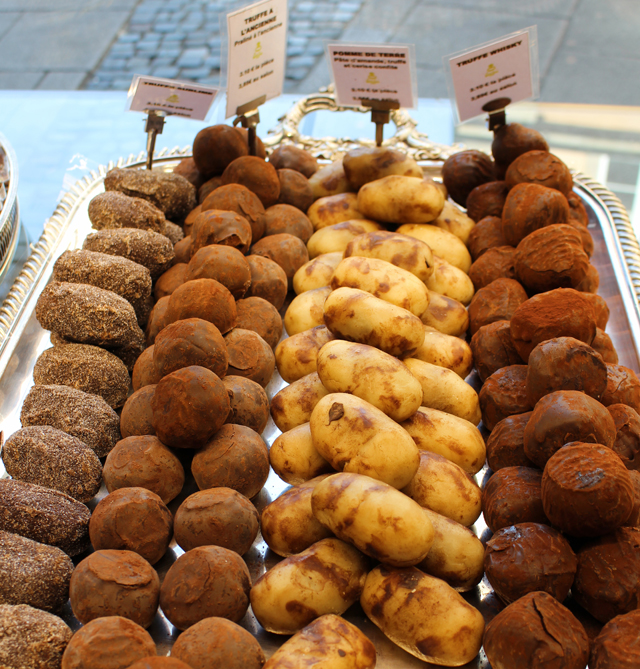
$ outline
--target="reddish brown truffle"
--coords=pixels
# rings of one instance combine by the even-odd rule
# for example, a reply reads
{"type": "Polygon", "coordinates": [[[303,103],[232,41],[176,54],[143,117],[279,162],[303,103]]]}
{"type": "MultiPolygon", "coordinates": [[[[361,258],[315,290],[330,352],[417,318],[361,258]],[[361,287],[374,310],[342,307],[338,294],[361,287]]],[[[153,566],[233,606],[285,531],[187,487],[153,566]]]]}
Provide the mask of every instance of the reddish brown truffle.
{"type": "Polygon", "coordinates": [[[607,407],[615,423],[616,434],[614,443],[612,447],[621,459],[627,468],[631,470],[640,470],[640,416],[636,410],[629,406],[622,404],[614,404],[607,407]]]}
{"type": "Polygon", "coordinates": [[[183,224],[183,229],[185,236],[190,236],[194,220],[200,214],[202,210],[202,204],[198,204],[188,215],[185,220],[183,224]]]}
{"type": "Polygon", "coordinates": [[[535,150],[548,151],[549,147],[546,141],[540,132],[536,130],[522,125],[518,123],[508,123],[497,128],[494,132],[494,138],[492,144],[491,151],[494,158],[497,163],[507,166],[519,156],[529,151],[535,150]]]}
{"type": "Polygon", "coordinates": [[[635,373],[629,368],[619,365],[607,363],[607,386],[605,391],[601,398],[601,402],[606,406],[614,404],[625,404],[640,412],[640,381],[635,373]]]}
{"type": "Polygon", "coordinates": [[[270,414],[269,399],[264,389],[256,382],[242,376],[228,375],[222,380],[227,391],[230,402],[230,410],[225,423],[247,426],[259,434],[265,429],[270,414]]]}
{"type": "Polygon", "coordinates": [[[256,156],[243,156],[232,161],[225,169],[222,175],[222,181],[223,185],[235,183],[243,185],[256,194],[266,208],[277,203],[280,192],[280,184],[276,170],[273,165],[256,156]]]}
{"type": "Polygon", "coordinates": [[[259,383],[262,387],[266,387],[271,379],[275,366],[275,356],[272,349],[262,337],[253,331],[236,328],[225,336],[224,340],[228,354],[229,366],[229,373],[238,376],[243,376],[259,383]]]}
{"type": "Polygon", "coordinates": [[[611,532],[605,536],[585,542],[577,550],[578,565],[572,593],[577,602],[599,621],[605,623],[617,616],[638,609],[638,602],[640,598],[640,553],[637,548],[640,543],[640,528],[623,527],[615,530],[611,527],[611,532]]]}
{"type": "Polygon", "coordinates": [[[251,254],[265,257],[270,259],[277,263],[284,271],[288,280],[288,287],[291,288],[294,274],[302,265],[309,261],[309,255],[305,243],[299,238],[287,233],[281,233],[265,237],[251,247],[251,254]]]}
{"type": "Polygon", "coordinates": [[[312,176],[319,168],[316,158],[307,151],[292,144],[281,144],[273,151],[269,157],[269,161],[277,170],[284,169],[289,169],[298,171],[308,178],[312,176]]]}
{"type": "Polygon", "coordinates": [[[153,423],[156,434],[164,444],[178,448],[196,448],[209,440],[224,424],[230,409],[228,395],[219,377],[208,369],[198,366],[189,366],[178,370],[164,377],[158,384],[152,401],[153,423]]]}
{"type": "Polygon", "coordinates": [[[151,404],[155,391],[156,384],[146,385],[133,393],[126,401],[121,413],[120,422],[120,430],[123,439],[132,436],[154,435],[155,433],[152,422],[152,413],[151,404]]]}
{"type": "Polygon", "coordinates": [[[90,621],[74,634],[64,652],[61,669],[126,669],[136,661],[156,654],[156,646],[149,633],[142,627],[130,620],[119,616],[110,616],[90,621]]]}
{"type": "Polygon", "coordinates": [[[469,194],[466,201],[467,215],[475,221],[478,222],[487,217],[501,217],[509,188],[504,181],[492,181],[480,185],[473,189],[469,194]]]}
{"type": "Polygon", "coordinates": [[[203,490],[208,488],[223,487],[232,488],[250,499],[259,493],[265,483],[269,474],[269,462],[267,446],[258,434],[246,426],[226,424],[215,434],[213,438],[194,455],[191,470],[199,489],[203,490]]]}
{"type": "Polygon", "coordinates": [[[589,663],[590,669],[634,669],[640,665],[640,636],[638,632],[640,625],[640,610],[637,609],[626,614],[618,616],[611,620],[604,626],[592,645],[589,663]]]}
{"type": "Polygon", "coordinates": [[[251,275],[251,284],[244,297],[259,297],[271,303],[277,310],[281,309],[284,303],[288,289],[288,281],[286,273],[277,263],[270,259],[259,255],[250,255],[245,258],[249,264],[251,275]]]}
{"type": "Polygon", "coordinates": [[[188,264],[191,257],[192,243],[192,239],[190,234],[179,241],[174,246],[174,264],[188,264]]]}
{"type": "Polygon", "coordinates": [[[258,512],[248,499],[233,489],[221,487],[196,492],[187,498],[176,511],[174,528],[175,538],[178,545],[186,551],[198,546],[209,545],[221,546],[242,555],[248,551],[257,535],[259,527],[258,512]]]}
{"type": "Polygon", "coordinates": [[[572,442],[559,449],[548,461],[545,467],[542,482],[542,495],[544,511],[553,525],[570,536],[583,537],[599,536],[612,531],[623,524],[632,513],[635,497],[634,487],[628,472],[621,460],[612,450],[601,445],[572,442]]]}
{"type": "Polygon", "coordinates": [[[173,657],[162,657],[156,656],[140,659],[133,664],[127,669],[193,669],[191,666],[186,664],[180,660],[173,657]]]}
{"type": "Polygon", "coordinates": [[[166,312],[169,302],[169,296],[157,300],[150,314],[145,333],[147,347],[153,345],[156,335],[166,326],[166,312]]]}
{"type": "Polygon", "coordinates": [[[157,384],[161,377],[158,373],[153,362],[153,356],[154,346],[152,345],[143,351],[136,361],[132,374],[132,385],[134,392],[146,386],[157,384]]]}
{"type": "Polygon", "coordinates": [[[488,285],[499,278],[516,279],[515,263],[517,256],[517,250],[511,246],[500,246],[488,249],[476,260],[472,263],[468,274],[474,285],[476,291],[488,285]]]}
{"type": "Polygon", "coordinates": [[[289,234],[299,238],[306,244],[314,231],[311,223],[307,216],[300,210],[288,204],[276,204],[267,209],[264,217],[265,223],[265,236],[271,236],[279,234],[289,234]]]}
{"type": "Polygon", "coordinates": [[[170,511],[159,496],[145,488],[137,487],[131,487],[115,490],[102,499],[93,511],[89,525],[89,532],[92,545],[95,550],[111,549],[133,551],[153,565],[160,560],[167,550],[173,534],[173,518],[170,511]]]}
{"type": "Polygon", "coordinates": [[[542,473],[538,470],[522,466],[504,467],[493,474],[483,489],[482,506],[484,517],[488,527],[494,532],[508,526],[526,522],[549,524],[543,510],[541,491],[542,473]]]}
{"type": "Polygon", "coordinates": [[[540,342],[557,337],[572,337],[590,345],[596,333],[595,313],[591,303],[581,292],[568,288],[560,288],[534,296],[519,306],[511,318],[511,335],[515,346],[524,361],[528,361],[530,353],[540,342]]]}
{"type": "Polygon", "coordinates": [[[315,198],[312,187],[307,178],[298,171],[284,168],[276,170],[280,184],[280,192],[278,204],[281,204],[294,207],[301,212],[306,212],[313,203],[315,198]]]}
{"type": "Polygon", "coordinates": [[[154,296],[157,301],[164,297],[169,296],[180,286],[185,282],[185,276],[187,268],[187,264],[183,263],[177,263],[164,272],[157,280],[154,287],[154,296]]]}
{"type": "Polygon", "coordinates": [[[120,440],[109,454],[104,465],[103,476],[106,487],[109,492],[122,488],[137,487],[145,488],[157,494],[166,505],[179,494],[184,484],[184,470],[178,458],[155,436],[135,436],[120,440]]]}
{"type": "Polygon", "coordinates": [[[545,592],[532,592],[511,604],[496,616],[486,627],[483,640],[484,647],[488,660],[495,669],[513,669],[517,668],[540,669],[555,667],[565,669],[584,669],[589,657],[589,640],[583,627],[576,617],[553,597],[545,592]]]}
{"type": "Polygon", "coordinates": [[[70,584],[70,602],[74,615],[83,623],[106,616],[121,616],[129,619],[145,628],[150,626],[157,611],[160,589],[160,581],[157,573],[146,560],[136,553],[126,550],[98,550],[80,562],[73,572],[70,584]]]}
{"type": "Polygon", "coordinates": [[[166,325],[176,321],[191,318],[200,318],[212,323],[224,334],[235,327],[237,316],[235,302],[230,292],[220,283],[213,279],[202,278],[189,281],[178,287],[172,294],[166,311],[165,320],[166,325]]]}
{"type": "Polygon", "coordinates": [[[573,180],[569,168],[558,158],[546,150],[531,150],[517,157],[509,166],[505,175],[505,180],[510,189],[521,183],[533,183],[558,190],[566,197],[573,189],[573,180]]]}
{"type": "Polygon", "coordinates": [[[156,338],[153,348],[153,361],[157,374],[161,378],[179,369],[195,365],[208,369],[221,378],[226,375],[228,364],[228,357],[225,341],[216,326],[205,320],[198,318],[189,318],[171,323],[160,332],[156,338]]]}
{"type": "Polygon", "coordinates": [[[198,170],[205,175],[218,175],[223,173],[228,164],[238,157],[248,155],[248,145],[241,133],[234,127],[223,124],[218,124],[203,129],[198,132],[193,143],[193,159],[198,170]]]}
{"type": "Polygon", "coordinates": [[[481,380],[483,382],[497,370],[510,365],[523,363],[511,339],[510,324],[508,320],[499,320],[490,324],[480,327],[472,337],[470,344],[476,369],[481,380]]]}
{"type": "Polygon", "coordinates": [[[237,301],[236,305],[237,311],[237,327],[242,329],[254,331],[258,334],[274,349],[280,340],[283,330],[283,320],[275,306],[263,298],[253,296],[237,301]]]}
{"type": "Polygon", "coordinates": [[[185,276],[185,281],[204,278],[216,280],[228,289],[234,298],[238,300],[242,298],[248,290],[251,283],[251,270],[245,258],[239,250],[231,246],[216,245],[202,247],[194,253],[189,262],[185,276]]]}
{"type": "Polygon", "coordinates": [[[442,168],[442,179],[450,197],[457,203],[464,207],[468,196],[472,190],[478,186],[495,180],[495,174],[493,161],[488,155],[480,151],[471,149],[458,152],[446,159],[442,168]]]}
{"type": "Polygon", "coordinates": [[[484,254],[488,249],[496,247],[507,246],[502,233],[502,222],[501,218],[494,216],[487,216],[476,223],[469,233],[467,244],[470,253],[474,261],[484,254]]]}
{"type": "Polygon", "coordinates": [[[536,404],[524,434],[524,450],[527,457],[543,470],[550,457],[566,444],[575,441],[598,444],[612,447],[615,439],[615,425],[610,414],[601,403],[582,392],[571,390],[564,390],[551,393],[541,398],[536,404]]]}
{"type": "Polygon", "coordinates": [[[473,335],[482,327],[498,321],[509,321],[519,306],[527,301],[528,297],[523,287],[515,280],[511,278],[501,277],[478,289],[471,301],[468,308],[471,334],[473,335]]]}
{"type": "Polygon", "coordinates": [[[251,579],[247,566],[238,554],[228,549],[216,546],[202,546],[193,549],[182,555],[169,569],[162,585],[160,596],[160,605],[168,620],[179,629],[184,630],[202,620],[213,616],[225,618],[237,623],[248,610],[251,579]],[[183,596],[185,592],[189,593],[188,599],[183,596]]]}
{"type": "Polygon", "coordinates": [[[488,430],[492,430],[498,422],[509,416],[527,412],[533,408],[527,397],[526,386],[527,365],[510,365],[495,372],[486,380],[479,394],[479,400],[483,423],[488,430]]]}
{"type": "Polygon", "coordinates": [[[591,346],[602,358],[605,363],[618,364],[619,360],[618,356],[610,336],[598,327],[596,330],[596,334],[592,342],[591,346]]]}
{"type": "Polygon", "coordinates": [[[528,363],[527,384],[527,394],[532,407],[544,396],[557,390],[572,390],[581,391],[599,401],[606,388],[607,382],[607,368],[601,356],[590,346],[572,337],[557,337],[539,343],[530,354],[528,363]]]}
{"type": "Polygon", "coordinates": [[[208,195],[202,202],[202,212],[212,209],[235,212],[247,220],[251,227],[253,244],[264,235],[264,218],[265,208],[257,195],[241,184],[228,184],[217,188],[208,195]]]}
{"type": "Polygon", "coordinates": [[[589,217],[585,206],[580,196],[572,191],[567,194],[567,198],[570,208],[570,221],[581,227],[586,228],[589,223],[589,217]]]}
{"type": "Polygon", "coordinates": [[[524,453],[524,435],[525,429],[531,417],[532,411],[506,417],[498,423],[491,432],[486,442],[487,462],[489,468],[495,472],[506,467],[522,466],[531,467],[535,466],[524,453]]]}
{"type": "Polygon", "coordinates": [[[204,183],[198,190],[198,203],[203,204],[205,199],[210,195],[213,191],[222,186],[222,182],[221,175],[213,177],[204,183]]]}
{"type": "Polygon", "coordinates": [[[532,183],[521,183],[514,186],[508,194],[502,214],[502,228],[503,236],[507,243],[515,247],[527,236],[536,230],[549,225],[567,223],[569,216],[569,205],[564,195],[555,189],[532,183]]]}
{"type": "Polygon", "coordinates": [[[192,156],[183,159],[173,168],[173,172],[182,176],[195,186],[196,189],[200,188],[206,180],[204,176],[198,169],[192,156]]]}
{"type": "Polygon", "coordinates": [[[195,219],[191,233],[191,250],[192,254],[204,247],[214,244],[219,244],[236,248],[243,254],[247,253],[252,241],[252,233],[250,224],[245,218],[234,212],[213,209],[209,209],[200,213],[195,219]]]}

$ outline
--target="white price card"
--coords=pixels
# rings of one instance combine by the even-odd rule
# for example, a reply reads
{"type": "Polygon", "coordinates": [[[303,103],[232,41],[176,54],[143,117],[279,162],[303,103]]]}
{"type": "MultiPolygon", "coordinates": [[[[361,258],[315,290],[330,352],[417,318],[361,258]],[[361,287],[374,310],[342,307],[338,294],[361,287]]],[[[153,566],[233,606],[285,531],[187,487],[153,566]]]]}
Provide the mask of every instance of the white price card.
{"type": "Polygon", "coordinates": [[[539,89],[537,50],[536,27],[532,26],[499,39],[445,58],[445,68],[449,73],[449,83],[452,88],[459,121],[462,122],[487,112],[504,108],[511,103],[536,97],[539,89]]]}
{"type": "Polygon", "coordinates": [[[153,111],[162,111],[169,115],[174,115],[199,120],[205,120],[215,98],[220,89],[219,88],[154,77],[140,76],[135,76],[129,90],[127,108],[130,111],[146,112],[153,111]]]}
{"type": "Polygon", "coordinates": [[[227,15],[228,40],[226,118],[237,114],[237,108],[262,97],[267,100],[281,95],[283,89],[286,58],[287,30],[287,0],[263,0],[227,15]]]}
{"type": "Polygon", "coordinates": [[[326,48],[328,60],[332,69],[335,86],[335,93],[338,104],[345,106],[360,106],[362,99],[378,100],[398,102],[401,107],[412,108],[417,107],[417,83],[415,75],[415,51],[413,45],[397,45],[389,44],[381,45],[361,44],[329,43],[326,48]]]}

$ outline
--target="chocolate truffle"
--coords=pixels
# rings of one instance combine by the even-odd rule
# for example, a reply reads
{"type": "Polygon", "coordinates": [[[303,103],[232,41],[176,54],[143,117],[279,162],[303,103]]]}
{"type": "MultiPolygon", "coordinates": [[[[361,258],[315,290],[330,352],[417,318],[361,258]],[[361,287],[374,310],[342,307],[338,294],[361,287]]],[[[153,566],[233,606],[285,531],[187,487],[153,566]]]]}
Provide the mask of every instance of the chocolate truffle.
{"type": "Polygon", "coordinates": [[[296,271],[309,260],[309,254],[305,243],[299,238],[287,233],[281,233],[264,237],[251,247],[251,254],[265,257],[270,259],[277,263],[284,271],[288,280],[288,287],[292,288],[293,277],[296,271]]]}
{"type": "Polygon", "coordinates": [[[526,385],[527,365],[510,365],[495,372],[486,380],[479,394],[479,400],[483,423],[488,430],[492,430],[497,423],[508,416],[527,412],[533,409],[526,395],[526,385]]]}
{"type": "Polygon", "coordinates": [[[198,169],[192,156],[183,159],[173,168],[173,172],[182,176],[190,182],[197,189],[206,181],[205,177],[198,169]]]}
{"type": "Polygon", "coordinates": [[[265,223],[265,236],[269,236],[286,233],[299,238],[306,244],[314,231],[311,223],[307,216],[300,210],[288,204],[279,204],[271,206],[267,209],[264,217],[265,223]]]}
{"type": "Polygon", "coordinates": [[[525,429],[532,415],[531,411],[506,417],[497,424],[491,432],[486,442],[487,462],[489,468],[495,472],[506,467],[520,466],[529,467],[535,466],[524,453],[524,437],[525,429]]]}
{"type": "Polygon", "coordinates": [[[132,372],[132,387],[134,391],[138,391],[144,387],[157,384],[162,378],[158,372],[153,362],[154,344],[145,349],[137,359],[132,372]]]}
{"type": "Polygon", "coordinates": [[[275,366],[275,356],[269,344],[257,333],[239,328],[235,328],[223,338],[228,354],[229,365],[228,369],[229,373],[238,376],[243,376],[259,383],[262,387],[266,387],[271,379],[275,366]]]}
{"type": "Polygon", "coordinates": [[[277,206],[280,205],[292,206],[302,213],[307,211],[309,207],[313,204],[315,197],[311,186],[308,179],[298,171],[284,168],[277,170],[278,177],[280,184],[280,193],[277,206]]]}
{"type": "Polygon", "coordinates": [[[247,220],[251,227],[253,244],[264,235],[264,217],[265,209],[257,195],[241,184],[229,184],[221,185],[209,194],[202,202],[202,212],[212,209],[235,212],[247,220]]]}
{"type": "Polygon", "coordinates": [[[501,217],[509,188],[504,181],[492,181],[480,185],[473,189],[469,194],[466,201],[467,215],[475,221],[479,222],[486,217],[501,217]]]}
{"type": "Polygon", "coordinates": [[[548,151],[549,147],[546,141],[540,132],[536,130],[522,125],[518,123],[508,123],[494,130],[494,136],[491,148],[491,151],[495,161],[506,167],[510,164],[519,156],[529,151],[535,150],[548,151]]]}
{"type": "Polygon", "coordinates": [[[236,301],[237,315],[237,328],[254,331],[259,335],[274,349],[280,340],[283,330],[283,320],[275,306],[263,298],[255,296],[236,301]]]}
{"type": "Polygon", "coordinates": [[[141,659],[137,661],[127,669],[193,669],[191,666],[173,657],[163,657],[155,656],[141,659]]]}
{"type": "Polygon", "coordinates": [[[204,278],[189,281],[181,285],[171,294],[165,317],[166,326],[176,321],[191,318],[201,318],[212,323],[224,334],[236,326],[237,317],[235,301],[228,289],[216,280],[204,278]]]}
{"type": "Polygon", "coordinates": [[[634,371],[624,366],[615,364],[607,363],[607,386],[605,391],[601,398],[602,404],[609,406],[612,404],[625,404],[640,412],[640,381],[634,371]]]}
{"type": "Polygon", "coordinates": [[[501,278],[516,279],[515,262],[517,256],[516,249],[511,246],[498,246],[487,249],[477,260],[474,261],[469,270],[469,278],[471,279],[476,290],[480,289],[487,286],[492,282],[501,278]]]}
{"type": "Polygon", "coordinates": [[[264,430],[268,421],[270,408],[268,396],[263,388],[256,382],[241,376],[229,375],[222,380],[230,400],[230,410],[225,423],[247,426],[259,434],[264,430]]]}
{"type": "Polygon", "coordinates": [[[477,222],[473,229],[470,231],[467,245],[470,253],[474,261],[484,254],[488,249],[496,247],[507,246],[504,238],[502,234],[502,221],[500,217],[492,216],[486,216],[477,222]]]}
{"type": "Polygon", "coordinates": [[[489,324],[481,326],[472,337],[470,344],[476,369],[480,378],[483,382],[497,370],[510,365],[523,363],[511,339],[510,324],[508,320],[499,320],[489,324]]]}
{"type": "Polygon", "coordinates": [[[222,182],[221,175],[213,177],[204,183],[198,190],[198,203],[203,204],[206,199],[213,191],[222,186],[222,182]]]}
{"type": "Polygon", "coordinates": [[[280,192],[280,184],[276,170],[273,165],[256,156],[242,156],[232,161],[225,169],[222,175],[222,181],[223,185],[235,183],[243,185],[256,194],[266,209],[277,203],[280,192]]]}
{"type": "Polygon", "coordinates": [[[474,188],[482,184],[496,180],[493,161],[488,155],[480,151],[471,149],[458,152],[446,159],[442,168],[442,176],[443,182],[451,198],[457,203],[464,207],[468,196],[474,188]]]}
{"type": "Polygon", "coordinates": [[[626,614],[618,616],[608,622],[602,629],[592,646],[589,664],[590,669],[633,669],[640,665],[640,636],[638,632],[640,625],[640,610],[637,609],[626,614]]]}
{"type": "Polygon", "coordinates": [[[286,273],[277,263],[270,259],[259,255],[250,255],[245,258],[249,264],[251,275],[251,284],[244,297],[260,297],[271,303],[278,310],[283,306],[288,289],[288,279],[286,273]]]}
{"type": "Polygon", "coordinates": [[[292,144],[281,144],[269,155],[269,161],[277,170],[282,169],[290,169],[298,171],[308,178],[312,176],[319,168],[317,160],[311,153],[292,144]]]}
{"type": "Polygon", "coordinates": [[[192,242],[191,249],[192,254],[209,245],[218,244],[236,248],[243,254],[247,253],[252,241],[252,233],[250,224],[244,217],[234,212],[213,209],[209,209],[200,213],[195,219],[191,233],[192,242]]]}
{"type": "Polygon", "coordinates": [[[131,228],[153,231],[164,235],[166,221],[164,213],[153,204],[142,198],[130,196],[117,191],[107,191],[94,196],[88,205],[88,214],[93,230],[131,228]]]}
{"type": "Polygon", "coordinates": [[[473,335],[482,327],[498,321],[509,321],[519,306],[527,301],[528,297],[523,287],[516,281],[510,278],[497,278],[489,284],[478,289],[468,308],[471,334],[473,335]]]}
{"type": "Polygon", "coordinates": [[[145,332],[147,346],[153,345],[156,335],[166,326],[166,312],[169,302],[170,297],[167,296],[158,300],[151,311],[145,332]]]}
{"type": "Polygon", "coordinates": [[[573,189],[573,180],[569,168],[558,158],[546,150],[531,150],[517,157],[509,166],[505,175],[505,180],[510,189],[521,183],[533,183],[558,190],[566,197],[573,189]]]}
{"type": "Polygon", "coordinates": [[[607,407],[615,423],[616,433],[615,440],[612,448],[618,455],[629,470],[636,470],[640,469],[640,416],[636,410],[629,406],[622,404],[614,404],[607,407]]]}
{"type": "Polygon", "coordinates": [[[608,334],[598,327],[596,330],[596,334],[591,344],[592,348],[600,354],[605,363],[609,363],[618,364],[619,361],[618,356],[610,336],[608,334]]]}
{"type": "Polygon", "coordinates": [[[206,175],[214,175],[221,174],[229,163],[238,157],[248,155],[248,146],[242,135],[237,128],[224,124],[217,124],[203,129],[198,132],[193,143],[193,156],[195,164],[199,171],[206,175]]]}
{"type": "Polygon", "coordinates": [[[154,296],[156,300],[169,296],[180,286],[185,283],[185,277],[187,268],[187,264],[183,263],[177,263],[165,271],[157,280],[154,287],[154,296]]]}
{"type": "Polygon", "coordinates": [[[151,402],[155,393],[156,384],[152,384],[143,387],[136,391],[130,396],[122,409],[120,426],[122,438],[133,436],[155,435],[155,431],[153,427],[151,402]]]}
{"type": "Polygon", "coordinates": [[[189,234],[174,245],[174,264],[188,264],[191,258],[192,244],[192,239],[189,234]]]}
{"type": "Polygon", "coordinates": [[[204,278],[213,279],[225,286],[236,300],[242,299],[251,284],[251,270],[243,254],[237,249],[231,246],[224,246],[217,244],[198,249],[192,256],[185,275],[185,281],[204,278]]]}

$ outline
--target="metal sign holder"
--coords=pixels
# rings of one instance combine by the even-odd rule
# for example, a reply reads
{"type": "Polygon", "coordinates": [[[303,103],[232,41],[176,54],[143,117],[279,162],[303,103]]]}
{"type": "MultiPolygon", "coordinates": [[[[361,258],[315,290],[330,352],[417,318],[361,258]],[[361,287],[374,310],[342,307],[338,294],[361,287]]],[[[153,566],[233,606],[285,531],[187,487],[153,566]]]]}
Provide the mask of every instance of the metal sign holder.
{"type": "Polygon", "coordinates": [[[376,144],[379,148],[382,145],[384,125],[390,121],[390,111],[400,109],[400,102],[389,100],[378,100],[363,98],[361,100],[362,106],[371,108],[371,117],[372,121],[376,126],[376,144]]]}
{"type": "Polygon", "coordinates": [[[153,162],[153,156],[157,135],[162,133],[164,127],[166,112],[155,110],[148,110],[148,115],[146,119],[145,130],[148,136],[147,141],[147,152],[146,169],[151,170],[153,162]]]}
{"type": "Polygon", "coordinates": [[[266,102],[266,94],[259,97],[236,108],[236,117],[233,122],[234,127],[239,124],[248,130],[248,141],[249,155],[256,156],[256,128],[260,120],[258,107],[266,102]]]}

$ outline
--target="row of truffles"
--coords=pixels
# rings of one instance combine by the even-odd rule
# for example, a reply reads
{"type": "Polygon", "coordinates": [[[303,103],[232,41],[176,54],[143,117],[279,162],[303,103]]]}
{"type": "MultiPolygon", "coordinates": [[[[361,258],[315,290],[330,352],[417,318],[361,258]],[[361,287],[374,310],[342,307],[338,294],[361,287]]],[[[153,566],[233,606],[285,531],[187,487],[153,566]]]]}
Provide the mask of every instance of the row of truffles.
{"type": "MultiPolygon", "coordinates": [[[[266,390],[275,365],[273,349],[283,334],[279,311],[288,290],[288,275],[309,258],[299,250],[305,243],[288,233],[289,228],[304,235],[306,216],[285,199],[268,212],[253,191],[231,181],[207,210],[191,255],[189,234],[202,207],[186,220],[196,206],[196,187],[179,175],[115,169],[105,177],[105,193],[91,201],[88,212],[94,229],[79,251],[66,251],[55,264],[52,281],[37,302],[36,317],[51,333],[52,347],[39,356],[34,372],[34,383],[20,414],[23,428],[9,438],[1,453],[11,479],[0,481],[0,601],[6,610],[0,644],[0,664],[19,667],[25,640],[34,656],[29,667],[125,667],[157,652],[145,628],[151,626],[159,606],[176,628],[187,630],[173,647],[171,665],[158,658],[139,667],[261,667],[265,658],[256,639],[237,624],[247,612],[251,576],[241,556],[249,551],[259,531],[258,511],[250,500],[260,493],[269,473],[268,451],[260,435],[270,415],[266,390]],[[49,624],[60,627],[39,650],[33,647],[28,610],[32,612],[44,634],[49,624]],[[161,586],[156,569],[173,540],[185,553],[170,566],[161,586]],[[83,626],[70,641],[71,632],[56,616],[67,602],[83,626]],[[109,493],[90,511],[85,504],[93,501],[103,481],[109,493]],[[182,457],[182,449],[190,449],[194,456],[182,457]]],[[[306,177],[282,170],[283,191],[307,192],[306,177]]],[[[304,209],[310,204],[297,195],[293,199],[304,209]]]]}

